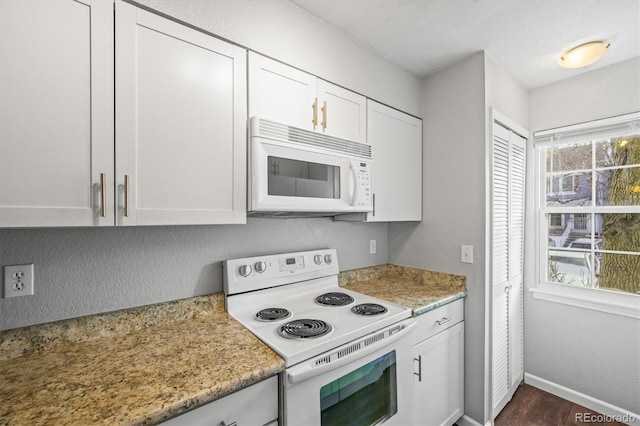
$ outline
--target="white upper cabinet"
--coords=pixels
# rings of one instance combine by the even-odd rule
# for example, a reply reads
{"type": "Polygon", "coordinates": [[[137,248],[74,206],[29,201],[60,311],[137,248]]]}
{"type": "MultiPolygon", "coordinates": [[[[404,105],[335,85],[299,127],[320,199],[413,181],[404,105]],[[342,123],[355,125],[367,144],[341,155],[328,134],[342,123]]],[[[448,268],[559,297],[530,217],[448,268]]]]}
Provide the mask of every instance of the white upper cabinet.
{"type": "Polygon", "coordinates": [[[275,61],[269,59],[250,51],[249,56],[249,117],[254,116],[308,130],[316,130],[313,121],[313,108],[317,91],[317,77],[275,61]]]}
{"type": "Polygon", "coordinates": [[[366,127],[367,119],[366,98],[353,92],[320,79],[318,79],[318,90],[319,128],[324,133],[328,135],[338,137],[363,143],[367,143],[366,127]]]}
{"type": "Polygon", "coordinates": [[[252,52],[249,53],[249,116],[255,116],[296,127],[366,144],[366,98],[362,96],[294,68],[252,52]]]}
{"type": "Polygon", "coordinates": [[[197,31],[125,3],[118,3],[116,10],[116,148],[117,224],[129,225],[244,223],[246,219],[246,51],[197,31]]]}
{"type": "Polygon", "coordinates": [[[113,120],[113,4],[100,1],[41,1],[37,2],[2,0],[0,4],[0,227],[113,225],[113,157],[114,153],[113,120]]]}
{"type": "Polygon", "coordinates": [[[368,99],[367,126],[368,141],[372,149],[373,169],[373,178],[372,183],[374,198],[374,211],[367,214],[366,220],[370,222],[415,221],[422,221],[422,120],[368,99]]]}
{"type": "Polygon", "coordinates": [[[246,51],[197,31],[122,2],[114,3],[107,1],[3,1],[0,9],[0,227],[245,223],[246,216],[246,51]]]}

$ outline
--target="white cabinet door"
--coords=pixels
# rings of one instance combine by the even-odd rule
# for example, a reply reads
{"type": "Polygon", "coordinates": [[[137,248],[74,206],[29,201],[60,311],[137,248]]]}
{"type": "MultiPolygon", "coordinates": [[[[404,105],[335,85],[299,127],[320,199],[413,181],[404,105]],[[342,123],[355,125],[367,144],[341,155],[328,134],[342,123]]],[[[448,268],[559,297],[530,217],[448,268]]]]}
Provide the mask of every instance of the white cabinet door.
{"type": "Polygon", "coordinates": [[[464,322],[460,322],[415,346],[414,352],[418,370],[414,376],[414,425],[437,426],[451,425],[464,414],[464,322]]]}
{"type": "Polygon", "coordinates": [[[316,130],[319,126],[319,119],[314,121],[314,109],[316,119],[320,113],[316,102],[317,85],[317,78],[314,76],[252,52],[249,52],[249,115],[254,116],[308,130],[316,130]]]}
{"type": "Polygon", "coordinates": [[[367,109],[367,103],[365,97],[331,83],[318,79],[319,125],[318,129],[321,129],[324,134],[362,143],[367,143],[366,131],[367,109]]]}
{"type": "Polygon", "coordinates": [[[366,97],[320,79],[315,76],[252,52],[249,55],[249,115],[254,116],[300,128],[315,131],[339,138],[366,143],[366,97]]]}
{"type": "Polygon", "coordinates": [[[246,223],[246,51],[200,32],[124,3],[116,3],[116,150],[117,224],[132,225],[246,223]]]}
{"type": "Polygon", "coordinates": [[[4,0],[0,3],[0,227],[113,225],[113,6],[110,2],[65,0],[36,2],[4,0]]]}
{"type": "Polygon", "coordinates": [[[186,426],[233,425],[268,425],[277,424],[278,412],[278,380],[275,376],[224,397],[166,421],[163,426],[186,426]]]}
{"type": "Polygon", "coordinates": [[[368,100],[367,127],[368,140],[372,149],[373,169],[373,177],[374,211],[367,214],[367,221],[372,222],[407,221],[422,221],[422,120],[370,100],[368,100]]]}

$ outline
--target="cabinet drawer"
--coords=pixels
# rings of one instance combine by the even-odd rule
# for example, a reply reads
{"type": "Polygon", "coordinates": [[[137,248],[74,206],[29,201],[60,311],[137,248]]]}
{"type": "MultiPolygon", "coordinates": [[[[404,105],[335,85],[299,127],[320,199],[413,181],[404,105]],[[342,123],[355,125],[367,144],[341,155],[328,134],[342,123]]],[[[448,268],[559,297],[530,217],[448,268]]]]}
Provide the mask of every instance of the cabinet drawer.
{"type": "Polygon", "coordinates": [[[276,376],[243,389],[171,419],[163,423],[163,426],[188,426],[230,424],[247,425],[271,425],[277,423],[278,411],[278,380],[276,376]]]}
{"type": "Polygon", "coordinates": [[[413,335],[413,343],[414,345],[464,320],[464,308],[463,299],[459,299],[451,303],[416,317],[418,324],[413,335]]]}

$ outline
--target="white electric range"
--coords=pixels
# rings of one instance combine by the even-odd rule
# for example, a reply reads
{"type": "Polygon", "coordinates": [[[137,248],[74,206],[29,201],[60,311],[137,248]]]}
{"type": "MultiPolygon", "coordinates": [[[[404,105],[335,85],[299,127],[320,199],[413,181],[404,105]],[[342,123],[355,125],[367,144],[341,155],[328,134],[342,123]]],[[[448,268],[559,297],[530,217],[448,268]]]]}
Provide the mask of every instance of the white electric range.
{"type": "Polygon", "coordinates": [[[284,359],[286,368],[282,378],[282,403],[281,412],[283,424],[296,425],[340,425],[407,424],[411,422],[412,402],[413,362],[410,333],[415,324],[411,309],[339,287],[337,275],[339,271],[337,253],[332,248],[312,251],[227,260],[224,264],[224,292],[227,312],[231,315],[284,359]],[[353,410],[357,406],[368,406],[365,410],[353,410]]]}

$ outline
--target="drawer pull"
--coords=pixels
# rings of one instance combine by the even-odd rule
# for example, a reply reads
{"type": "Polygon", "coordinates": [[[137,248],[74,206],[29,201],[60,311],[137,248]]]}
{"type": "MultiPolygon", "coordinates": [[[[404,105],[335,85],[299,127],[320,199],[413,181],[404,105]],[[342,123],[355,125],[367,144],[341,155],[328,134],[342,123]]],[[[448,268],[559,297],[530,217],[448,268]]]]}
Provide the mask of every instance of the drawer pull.
{"type": "Polygon", "coordinates": [[[237,426],[237,422],[233,422],[228,424],[224,421],[221,421],[218,426],[237,426]]]}
{"type": "Polygon", "coordinates": [[[418,358],[414,358],[414,362],[417,361],[418,363],[418,373],[414,372],[414,375],[418,376],[418,381],[421,382],[422,375],[421,360],[421,355],[418,355],[418,358]]]}
{"type": "Polygon", "coordinates": [[[454,318],[452,317],[446,318],[448,317],[444,317],[440,320],[438,320],[436,321],[437,325],[442,325],[452,320],[454,318]]]}

